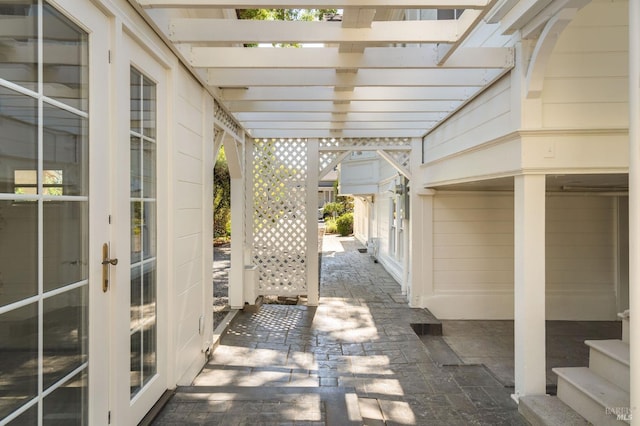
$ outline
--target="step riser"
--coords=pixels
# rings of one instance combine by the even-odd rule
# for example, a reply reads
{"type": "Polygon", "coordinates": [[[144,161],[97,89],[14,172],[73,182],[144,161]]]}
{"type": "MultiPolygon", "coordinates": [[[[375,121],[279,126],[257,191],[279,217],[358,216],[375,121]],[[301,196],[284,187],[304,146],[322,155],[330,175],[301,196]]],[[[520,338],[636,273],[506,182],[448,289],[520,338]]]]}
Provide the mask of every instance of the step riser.
{"type": "Polygon", "coordinates": [[[626,343],[630,343],[629,338],[630,332],[629,323],[630,325],[629,318],[630,317],[627,317],[622,319],[622,341],[626,343]]]}
{"type": "Polygon", "coordinates": [[[589,368],[595,373],[605,378],[609,381],[627,392],[630,392],[630,367],[618,361],[595,349],[591,348],[589,358],[589,368]]]}
{"type": "Polygon", "coordinates": [[[606,414],[606,409],[563,378],[558,376],[558,391],[557,395],[559,399],[594,425],[605,426],[622,426],[628,424],[623,421],[617,420],[615,416],[606,414]]]}

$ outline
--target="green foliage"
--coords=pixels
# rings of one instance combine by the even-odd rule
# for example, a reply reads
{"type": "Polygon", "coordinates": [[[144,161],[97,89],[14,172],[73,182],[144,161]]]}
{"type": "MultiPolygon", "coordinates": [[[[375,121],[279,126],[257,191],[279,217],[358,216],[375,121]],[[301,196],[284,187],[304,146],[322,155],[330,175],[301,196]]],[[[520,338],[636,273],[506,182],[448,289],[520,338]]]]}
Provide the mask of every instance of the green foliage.
{"type": "Polygon", "coordinates": [[[214,167],[214,192],[213,196],[214,222],[214,238],[225,237],[229,237],[230,233],[230,226],[231,214],[230,210],[231,196],[231,191],[230,176],[226,158],[223,147],[220,151],[214,167]]]}
{"type": "Polygon", "coordinates": [[[335,219],[336,217],[345,213],[345,207],[343,203],[335,202],[331,202],[333,203],[326,203],[323,208],[323,214],[326,215],[331,215],[331,217],[335,219]]]}
{"type": "Polygon", "coordinates": [[[325,232],[329,234],[333,234],[337,233],[337,227],[336,220],[334,219],[327,219],[325,222],[325,232]]]}
{"type": "Polygon", "coordinates": [[[353,213],[349,212],[342,215],[336,220],[337,230],[341,236],[345,236],[349,235],[353,233],[353,213]]]}
{"type": "MultiPolygon", "coordinates": [[[[271,20],[294,21],[318,21],[322,20],[325,14],[333,14],[337,13],[337,9],[237,9],[237,15],[238,19],[253,20],[271,20]]],[[[300,47],[299,43],[273,43],[273,47],[300,47]]],[[[256,47],[258,44],[246,44],[247,47],[256,47]]]]}

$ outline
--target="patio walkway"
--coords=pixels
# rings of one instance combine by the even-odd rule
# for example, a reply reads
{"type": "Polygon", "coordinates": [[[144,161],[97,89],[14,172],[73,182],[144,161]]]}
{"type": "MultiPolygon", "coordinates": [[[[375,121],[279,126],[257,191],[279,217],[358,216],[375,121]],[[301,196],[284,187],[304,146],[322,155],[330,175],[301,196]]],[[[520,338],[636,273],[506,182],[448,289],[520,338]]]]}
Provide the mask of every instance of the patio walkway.
{"type": "Polygon", "coordinates": [[[443,365],[451,350],[446,345],[427,347],[410,327],[411,323],[432,323],[436,320],[427,310],[409,308],[398,284],[369,255],[357,252],[359,245],[351,238],[326,236],[324,240],[320,305],[316,308],[299,305],[263,305],[257,314],[239,312],[206,366],[191,386],[179,388],[153,424],[158,425],[445,425],[526,425],[510,396],[512,389],[504,387],[483,365],[443,365]]]}

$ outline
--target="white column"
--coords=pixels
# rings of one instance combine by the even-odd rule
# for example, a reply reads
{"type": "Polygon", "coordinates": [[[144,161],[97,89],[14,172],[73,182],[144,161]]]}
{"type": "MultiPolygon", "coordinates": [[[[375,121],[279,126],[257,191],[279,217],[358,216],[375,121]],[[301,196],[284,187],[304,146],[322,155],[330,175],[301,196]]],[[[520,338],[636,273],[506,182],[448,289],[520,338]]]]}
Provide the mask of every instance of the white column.
{"type": "Polygon", "coordinates": [[[410,250],[411,262],[410,267],[411,291],[409,299],[409,303],[411,307],[422,308],[426,307],[425,300],[433,294],[433,197],[435,194],[435,190],[422,190],[412,187],[411,194],[411,235],[410,250]]]}
{"type": "Polygon", "coordinates": [[[229,292],[229,304],[232,309],[241,309],[244,305],[244,243],[244,211],[245,207],[244,202],[244,178],[231,178],[231,239],[229,280],[228,294],[229,292]]]}
{"type": "Polygon", "coordinates": [[[317,199],[319,167],[318,163],[319,147],[319,143],[318,139],[309,139],[307,145],[307,186],[306,190],[307,194],[306,198],[307,218],[307,306],[317,306],[319,301],[319,273],[318,250],[317,199]]]}
{"type": "Polygon", "coordinates": [[[634,0],[629,2],[629,129],[629,293],[630,327],[632,331],[630,338],[630,405],[632,420],[632,424],[640,424],[640,413],[638,409],[640,402],[640,339],[632,337],[640,330],[640,190],[640,3],[634,0]]]}
{"type": "Polygon", "coordinates": [[[514,267],[515,271],[514,284],[515,309],[514,316],[515,388],[514,399],[527,395],[546,394],[545,343],[545,175],[522,175],[514,177],[514,246],[515,252],[514,267]]]}
{"type": "Polygon", "coordinates": [[[229,304],[232,309],[243,309],[245,301],[253,304],[255,300],[247,300],[244,290],[245,282],[245,249],[251,241],[250,234],[247,230],[247,215],[252,215],[251,202],[246,202],[247,196],[245,189],[250,187],[251,174],[249,165],[251,160],[252,141],[248,138],[242,143],[234,144],[235,152],[234,167],[230,167],[231,199],[231,240],[229,282],[229,304]]]}

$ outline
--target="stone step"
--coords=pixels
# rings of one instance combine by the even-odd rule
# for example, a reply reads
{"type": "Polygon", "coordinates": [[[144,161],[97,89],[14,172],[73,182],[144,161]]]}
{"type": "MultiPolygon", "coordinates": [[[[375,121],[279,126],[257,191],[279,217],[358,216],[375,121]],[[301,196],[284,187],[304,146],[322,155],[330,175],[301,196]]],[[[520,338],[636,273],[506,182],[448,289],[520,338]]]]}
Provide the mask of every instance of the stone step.
{"type": "Polygon", "coordinates": [[[567,367],[563,368],[554,368],[553,372],[558,375],[558,398],[590,422],[596,425],[603,426],[623,425],[630,423],[629,416],[629,411],[630,400],[629,393],[603,378],[586,367],[567,367]]]}
{"type": "Polygon", "coordinates": [[[555,396],[545,395],[532,395],[530,396],[523,396],[518,399],[518,410],[523,417],[533,426],[555,426],[559,425],[568,426],[590,426],[589,422],[555,396]]]}
{"type": "Polygon", "coordinates": [[[618,339],[612,339],[610,340],[588,340],[584,343],[590,347],[589,364],[589,368],[595,373],[605,378],[627,392],[630,392],[630,349],[628,344],[618,339]]]}

